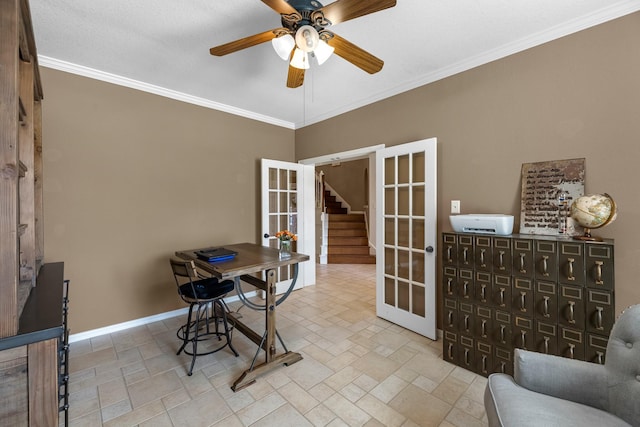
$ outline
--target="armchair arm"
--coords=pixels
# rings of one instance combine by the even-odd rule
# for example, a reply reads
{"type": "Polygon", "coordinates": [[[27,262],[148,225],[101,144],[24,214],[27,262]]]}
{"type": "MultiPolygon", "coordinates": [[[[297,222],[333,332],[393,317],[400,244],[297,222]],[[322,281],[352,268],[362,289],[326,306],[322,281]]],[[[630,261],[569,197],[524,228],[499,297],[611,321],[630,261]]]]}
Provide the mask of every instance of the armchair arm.
{"type": "Polygon", "coordinates": [[[609,407],[606,370],[603,365],[533,352],[516,348],[515,353],[514,379],[519,385],[533,391],[587,405],[607,411],[609,407]]]}

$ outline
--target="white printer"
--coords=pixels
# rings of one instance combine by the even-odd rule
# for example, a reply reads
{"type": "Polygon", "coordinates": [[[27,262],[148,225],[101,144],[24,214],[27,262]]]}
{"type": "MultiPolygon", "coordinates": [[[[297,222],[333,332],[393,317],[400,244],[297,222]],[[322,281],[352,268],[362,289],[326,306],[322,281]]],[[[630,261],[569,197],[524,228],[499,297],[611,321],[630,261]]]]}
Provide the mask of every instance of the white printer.
{"type": "Polygon", "coordinates": [[[461,215],[452,215],[449,217],[452,228],[457,232],[463,232],[489,234],[504,235],[512,235],[514,219],[514,215],[494,214],[463,214],[461,215]]]}

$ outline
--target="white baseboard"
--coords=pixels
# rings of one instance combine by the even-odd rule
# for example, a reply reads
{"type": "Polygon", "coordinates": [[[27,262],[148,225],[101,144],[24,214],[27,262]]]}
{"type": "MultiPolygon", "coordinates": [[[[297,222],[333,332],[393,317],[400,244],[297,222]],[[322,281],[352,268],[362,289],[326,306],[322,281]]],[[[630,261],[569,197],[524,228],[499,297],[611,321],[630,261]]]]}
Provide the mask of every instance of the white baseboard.
{"type": "MultiPolygon", "coordinates": [[[[75,342],[96,337],[103,335],[121,331],[127,329],[152,323],[164,320],[173,317],[181,315],[186,315],[188,311],[188,307],[175,310],[129,321],[104,327],[79,333],[70,335],[69,338],[69,343],[75,342]]],[[[224,299],[228,303],[238,301],[239,299],[238,295],[234,295],[224,299]]],[[[252,297],[256,295],[256,291],[244,293],[246,297],[252,297]]]]}

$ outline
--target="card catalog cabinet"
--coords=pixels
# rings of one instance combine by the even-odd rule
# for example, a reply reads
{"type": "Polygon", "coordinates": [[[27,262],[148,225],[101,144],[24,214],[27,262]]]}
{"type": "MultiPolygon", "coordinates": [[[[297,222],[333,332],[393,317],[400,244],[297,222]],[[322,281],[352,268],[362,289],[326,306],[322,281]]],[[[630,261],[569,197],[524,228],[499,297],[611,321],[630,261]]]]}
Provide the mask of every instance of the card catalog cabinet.
{"type": "Polygon", "coordinates": [[[513,349],[518,348],[603,364],[605,359],[608,337],[615,318],[614,289],[614,241],[588,242],[550,236],[512,235],[498,236],[448,232],[442,235],[443,357],[450,362],[485,376],[495,372],[513,373],[513,349]]]}

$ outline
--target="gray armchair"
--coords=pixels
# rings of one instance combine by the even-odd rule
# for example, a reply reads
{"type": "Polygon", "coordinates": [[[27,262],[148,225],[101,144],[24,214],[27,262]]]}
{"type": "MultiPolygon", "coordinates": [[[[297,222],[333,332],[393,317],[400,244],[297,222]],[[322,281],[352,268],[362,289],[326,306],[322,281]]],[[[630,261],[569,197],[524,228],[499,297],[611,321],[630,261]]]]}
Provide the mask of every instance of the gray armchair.
{"type": "Polygon", "coordinates": [[[516,349],[514,377],[503,374],[493,374],[489,376],[484,398],[485,408],[490,426],[544,427],[593,426],[640,426],[640,305],[635,305],[626,309],[618,318],[611,331],[604,365],[581,361],[516,349]]]}

